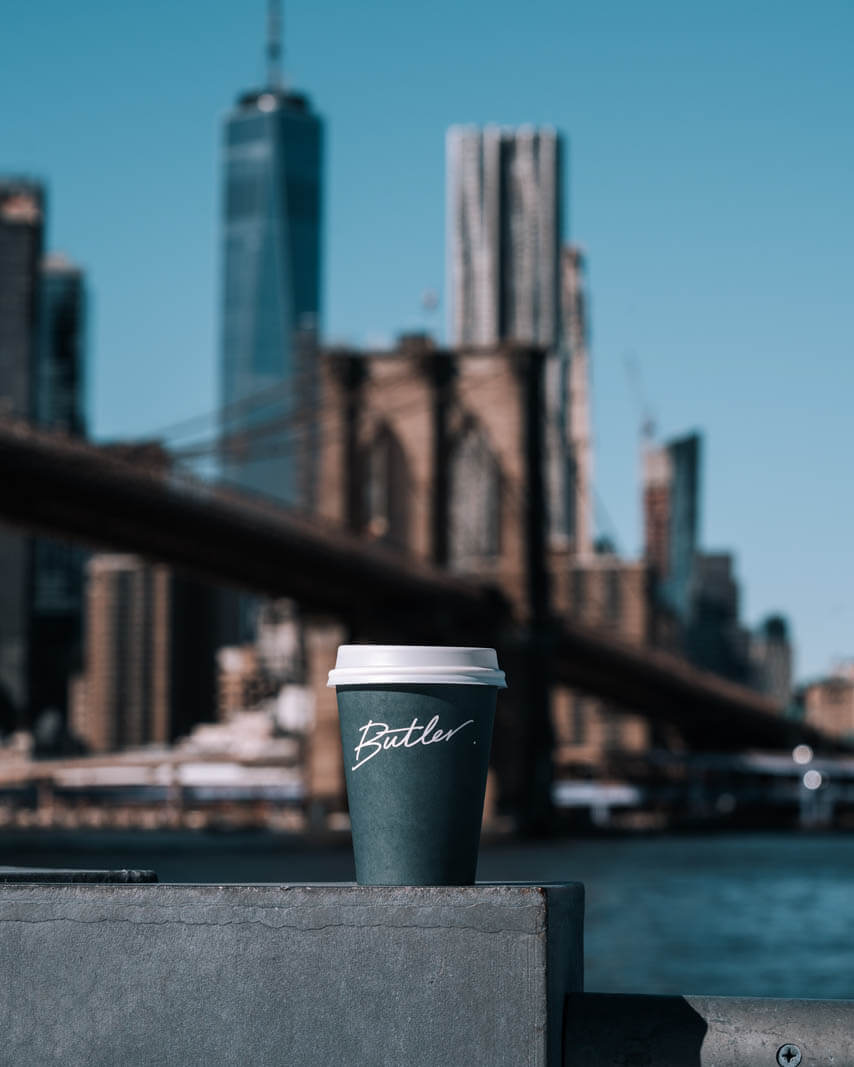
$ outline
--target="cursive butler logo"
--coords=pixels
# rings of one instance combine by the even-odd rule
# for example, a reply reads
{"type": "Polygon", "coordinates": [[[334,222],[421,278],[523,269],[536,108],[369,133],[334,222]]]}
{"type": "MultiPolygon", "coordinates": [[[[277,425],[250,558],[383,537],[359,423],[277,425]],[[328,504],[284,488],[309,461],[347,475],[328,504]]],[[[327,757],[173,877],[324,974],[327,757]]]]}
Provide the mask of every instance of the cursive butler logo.
{"type": "Polygon", "coordinates": [[[443,730],[439,728],[439,715],[432,717],[426,725],[421,725],[417,717],[406,727],[390,729],[387,723],[370,721],[359,728],[359,740],[354,749],[356,762],[352,768],[353,772],[362,766],[381,751],[399,748],[411,748],[417,745],[427,745],[450,740],[465,727],[475,722],[471,719],[453,728],[443,730]]]}

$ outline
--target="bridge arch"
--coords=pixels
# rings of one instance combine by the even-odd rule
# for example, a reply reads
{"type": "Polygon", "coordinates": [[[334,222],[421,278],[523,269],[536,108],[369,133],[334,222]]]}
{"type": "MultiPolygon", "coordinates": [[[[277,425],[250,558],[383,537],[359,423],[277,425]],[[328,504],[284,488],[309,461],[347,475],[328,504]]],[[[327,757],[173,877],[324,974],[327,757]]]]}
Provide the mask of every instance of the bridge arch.
{"type": "Polygon", "coordinates": [[[410,500],[412,492],[412,480],[405,451],[397,435],[385,420],[377,424],[372,436],[364,446],[362,466],[363,476],[362,511],[362,526],[368,534],[398,548],[405,549],[410,546],[410,500]]]}
{"type": "Polygon", "coordinates": [[[501,467],[484,428],[473,416],[467,416],[452,442],[449,459],[449,564],[452,569],[460,571],[480,569],[483,564],[496,560],[501,550],[501,511],[502,477],[501,467]]]}

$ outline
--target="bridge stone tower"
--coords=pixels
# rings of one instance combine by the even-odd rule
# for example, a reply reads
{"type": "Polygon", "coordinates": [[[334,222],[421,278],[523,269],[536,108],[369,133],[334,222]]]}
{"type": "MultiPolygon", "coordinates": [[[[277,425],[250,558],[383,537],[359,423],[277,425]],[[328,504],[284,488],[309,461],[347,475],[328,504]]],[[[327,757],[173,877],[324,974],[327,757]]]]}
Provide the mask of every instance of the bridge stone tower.
{"type": "MultiPolygon", "coordinates": [[[[435,348],[426,337],[410,337],[390,353],[375,354],[332,349],[321,360],[321,442],[317,501],[321,516],[415,559],[488,581],[502,591],[503,603],[491,634],[462,634],[450,617],[445,632],[424,634],[425,643],[500,643],[513,684],[502,698],[502,712],[494,746],[502,805],[519,813],[547,805],[551,748],[548,681],[536,650],[544,650],[550,610],[546,519],[543,411],[545,348],[505,346],[454,351],[435,348]]],[[[394,623],[384,618],[382,604],[372,603],[355,610],[348,622],[351,639],[394,642],[394,623]]],[[[319,693],[320,669],[314,682],[318,703],[316,734],[318,758],[337,733],[334,704],[319,693]]],[[[322,647],[327,660],[332,648],[322,647]]]]}

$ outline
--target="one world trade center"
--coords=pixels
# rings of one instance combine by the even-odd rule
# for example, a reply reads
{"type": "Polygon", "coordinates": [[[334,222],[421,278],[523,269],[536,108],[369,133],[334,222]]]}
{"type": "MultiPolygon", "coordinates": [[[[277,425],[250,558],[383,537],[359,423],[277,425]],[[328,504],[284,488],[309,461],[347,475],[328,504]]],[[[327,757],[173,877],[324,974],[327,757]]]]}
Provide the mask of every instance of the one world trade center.
{"type": "Polygon", "coordinates": [[[321,310],[323,124],[305,96],[285,89],[279,71],[278,5],[271,3],[267,87],[242,94],[224,120],[223,247],[221,370],[220,475],[225,483],[293,505],[310,507],[314,473],[317,376],[316,356],[321,310]]]}

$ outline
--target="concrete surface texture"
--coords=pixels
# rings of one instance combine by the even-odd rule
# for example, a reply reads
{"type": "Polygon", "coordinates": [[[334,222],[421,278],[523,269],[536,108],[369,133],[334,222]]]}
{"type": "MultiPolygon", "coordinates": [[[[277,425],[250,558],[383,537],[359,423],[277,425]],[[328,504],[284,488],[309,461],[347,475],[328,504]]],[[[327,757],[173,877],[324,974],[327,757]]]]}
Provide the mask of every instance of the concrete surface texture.
{"type": "Polygon", "coordinates": [[[365,1067],[473,1064],[542,1067],[561,1063],[561,1028],[566,994],[581,989],[583,896],[581,885],[484,885],[456,888],[259,885],[199,886],[151,884],[10,884],[0,887],[0,961],[6,981],[2,1007],[3,1065],[182,1065],[300,1065],[365,1067]]]}

